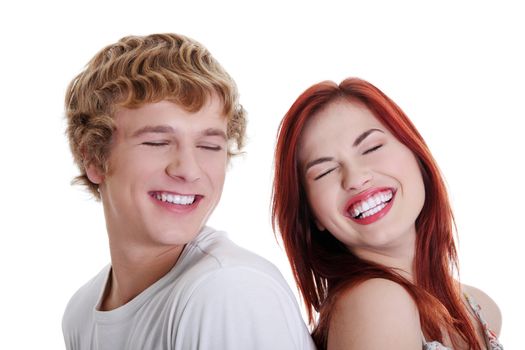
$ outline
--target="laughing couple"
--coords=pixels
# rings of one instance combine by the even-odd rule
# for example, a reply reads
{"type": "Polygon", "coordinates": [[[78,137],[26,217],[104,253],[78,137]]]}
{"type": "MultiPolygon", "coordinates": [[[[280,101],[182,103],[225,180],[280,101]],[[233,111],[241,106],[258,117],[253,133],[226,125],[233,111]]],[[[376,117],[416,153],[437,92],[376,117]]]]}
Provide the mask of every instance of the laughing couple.
{"type": "Polygon", "coordinates": [[[338,85],[327,81],[310,87],[296,101],[282,121],[277,142],[272,213],[275,227],[280,233],[308,313],[312,335],[304,323],[294,296],[275,265],[231,242],[225,233],[206,226],[206,221],[220,200],[229,159],[243,148],[246,121],[234,81],[202,45],[191,39],[177,34],[158,34],[126,37],[100,51],[70,84],[66,96],[67,135],[80,173],[75,182],[84,185],[103,204],[112,262],[71,297],[62,320],[66,349],[130,349],[223,350],[272,349],[503,349],[496,339],[502,319],[495,303],[483,291],[458,283],[453,274],[457,256],[452,235],[453,219],[443,180],[422,137],[401,110],[377,88],[363,80],[349,78],[338,85]]]}

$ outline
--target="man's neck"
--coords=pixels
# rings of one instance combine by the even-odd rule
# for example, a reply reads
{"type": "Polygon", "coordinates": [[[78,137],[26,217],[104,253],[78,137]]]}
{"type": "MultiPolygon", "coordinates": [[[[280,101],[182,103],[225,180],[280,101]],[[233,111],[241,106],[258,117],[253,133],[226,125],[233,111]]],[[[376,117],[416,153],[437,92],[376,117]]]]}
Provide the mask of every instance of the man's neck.
{"type": "Polygon", "coordinates": [[[110,243],[110,248],[112,264],[111,272],[101,305],[101,311],[107,311],[115,309],[127,303],[133,299],[168,273],[173,267],[178,260],[183,250],[184,246],[178,246],[158,248],[152,248],[146,251],[143,247],[139,250],[128,246],[126,249],[117,248],[110,243]]]}

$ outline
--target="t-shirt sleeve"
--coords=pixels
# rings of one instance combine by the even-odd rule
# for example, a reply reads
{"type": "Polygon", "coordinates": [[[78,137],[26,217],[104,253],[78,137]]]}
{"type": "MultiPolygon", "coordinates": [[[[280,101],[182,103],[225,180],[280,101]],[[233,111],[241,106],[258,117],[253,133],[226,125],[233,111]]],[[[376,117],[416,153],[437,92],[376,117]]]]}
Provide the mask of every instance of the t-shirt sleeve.
{"type": "Polygon", "coordinates": [[[296,300],[284,280],[254,269],[234,267],[220,269],[202,278],[189,297],[178,326],[175,327],[177,334],[173,334],[174,349],[195,350],[199,349],[234,350],[259,349],[269,350],[315,349],[311,338],[299,311],[296,300]]]}

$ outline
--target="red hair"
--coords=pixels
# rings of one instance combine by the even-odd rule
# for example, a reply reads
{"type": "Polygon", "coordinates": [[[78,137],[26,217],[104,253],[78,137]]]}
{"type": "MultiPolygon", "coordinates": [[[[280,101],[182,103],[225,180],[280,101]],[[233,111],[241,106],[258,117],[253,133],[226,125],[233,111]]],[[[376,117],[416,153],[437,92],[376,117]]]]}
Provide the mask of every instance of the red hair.
{"type": "Polygon", "coordinates": [[[444,182],[436,163],[422,137],[403,111],[389,98],[372,84],[356,78],[348,78],[339,85],[332,82],[321,82],[307,89],[295,102],[285,116],[280,125],[275,155],[275,175],[273,189],[272,220],[274,231],[278,230],[281,234],[297,285],[302,295],[313,331],[312,335],[319,349],[325,349],[331,313],[336,299],[343,291],[370,278],[385,278],[400,284],[409,292],[418,307],[422,329],[429,338],[443,342],[442,330],[447,331],[455,346],[462,341],[467,343],[471,349],[481,350],[474,326],[462,301],[460,286],[454,279],[453,273],[458,266],[458,259],[453,236],[455,225],[444,182]],[[341,98],[357,100],[364,104],[393,135],[413,152],[419,163],[425,186],[425,203],[416,221],[416,252],[414,260],[414,279],[411,283],[391,268],[360,259],[349,251],[344,245],[331,235],[320,234],[313,220],[298,166],[297,152],[299,138],[306,123],[319,109],[341,98]],[[316,312],[320,316],[316,322],[316,312]]]}

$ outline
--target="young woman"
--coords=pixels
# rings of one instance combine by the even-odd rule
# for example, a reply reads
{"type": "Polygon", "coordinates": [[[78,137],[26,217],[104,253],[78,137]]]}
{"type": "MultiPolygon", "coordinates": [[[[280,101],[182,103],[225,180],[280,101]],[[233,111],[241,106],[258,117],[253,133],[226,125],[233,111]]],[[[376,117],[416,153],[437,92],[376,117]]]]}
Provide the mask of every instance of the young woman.
{"type": "Polygon", "coordinates": [[[322,82],[307,89],[295,102],[282,121],[277,140],[272,214],[274,226],[281,234],[298,285],[305,301],[314,338],[319,349],[403,349],[503,349],[496,339],[501,326],[501,316],[497,305],[481,290],[458,283],[456,270],[458,261],[453,235],[454,221],[445,186],[435,161],[420,134],[399,107],[378,89],[366,81],[350,78],[338,85],[332,82],[322,82]]]}

